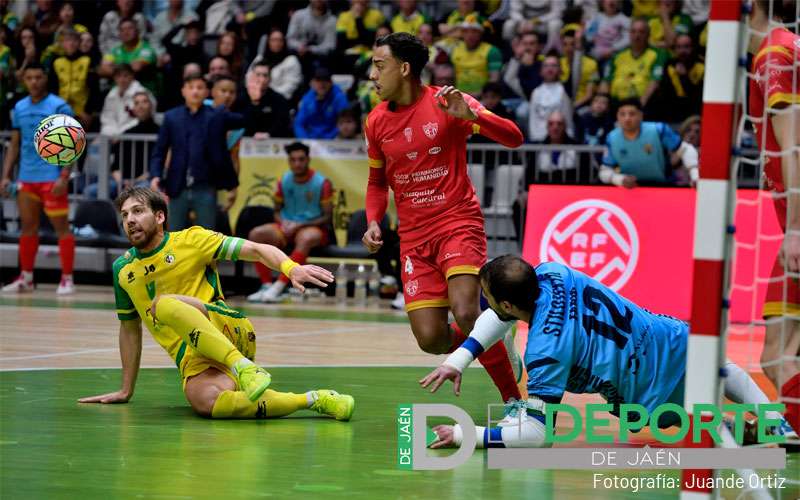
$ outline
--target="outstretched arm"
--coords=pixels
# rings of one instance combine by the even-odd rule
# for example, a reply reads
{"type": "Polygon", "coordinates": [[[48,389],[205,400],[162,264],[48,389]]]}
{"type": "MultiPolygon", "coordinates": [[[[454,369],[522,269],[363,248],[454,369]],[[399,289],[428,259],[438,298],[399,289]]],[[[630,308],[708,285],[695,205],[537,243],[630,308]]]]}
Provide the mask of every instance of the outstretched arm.
{"type": "Polygon", "coordinates": [[[313,265],[300,265],[292,260],[280,249],[272,245],[257,243],[232,237],[226,251],[224,242],[220,258],[226,258],[229,254],[233,260],[238,259],[249,261],[257,261],[274,270],[279,270],[291,280],[293,286],[302,292],[305,290],[304,284],[311,283],[324,288],[329,283],[333,282],[333,275],[326,269],[313,265]]]}
{"type": "Polygon", "coordinates": [[[140,365],[142,345],[142,337],[141,320],[138,318],[129,320],[120,320],[119,344],[122,367],[122,388],[115,392],[78,399],[82,403],[126,403],[132,398],[140,365]]]}
{"type": "Polygon", "coordinates": [[[446,86],[437,91],[435,98],[439,98],[438,105],[449,114],[464,121],[469,133],[473,134],[478,133],[507,147],[514,148],[518,147],[525,141],[522,133],[513,121],[498,116],[487,110],[476,100],[472,97],[463,93],[454,87],[446,86]]]}

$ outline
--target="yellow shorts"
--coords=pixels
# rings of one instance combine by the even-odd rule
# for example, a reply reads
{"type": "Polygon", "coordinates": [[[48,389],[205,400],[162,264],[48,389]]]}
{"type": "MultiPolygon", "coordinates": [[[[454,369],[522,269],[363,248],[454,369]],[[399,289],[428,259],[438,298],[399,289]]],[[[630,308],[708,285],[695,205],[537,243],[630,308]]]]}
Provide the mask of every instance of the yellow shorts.
{"type": "MultiPolygon", "coordinates": [[[[224,334],[245,357],[254,360],[256,351],[256,340],[253,325],[244,314],[229,307],[221,300],[211,304],[204,304],[212,324],[224,334]]],[[[238,381],[229,368],[222,364],[209,359],[198,353],[183,341],[176,356],[176,361],[184,388],[188,378],[197,375],[210,368],[215,368],[229,376],[234,382],[238,381]]]]}

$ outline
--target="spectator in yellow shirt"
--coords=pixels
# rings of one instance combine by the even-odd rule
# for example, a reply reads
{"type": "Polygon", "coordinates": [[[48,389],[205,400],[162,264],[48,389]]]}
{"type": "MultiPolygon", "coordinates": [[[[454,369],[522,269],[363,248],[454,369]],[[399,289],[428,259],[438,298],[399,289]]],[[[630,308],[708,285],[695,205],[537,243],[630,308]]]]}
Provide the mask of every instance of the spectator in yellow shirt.
{"type": "Polygon", "coordinates": [[[501,52],[497,48],[490,44],[482,41],[483,27],[477,20],[468,20],[460,25],[462,41],[457,44],[450,56],[455,69],[456,77],[456,87],[460,90],[475,96],[479,96],[482,89],[487,82],[499,82],[503,64],[501,52]]]}
{"type": "Polygon", "coordinates": [[[568,94],[573,100],[575,110],[589,103],[594,95],[599,78],[598,63],[583,52],[582,41],[582,31],[580,25],[570,24],[561,29],[561,40],[563,55],[560,59],[561,71],[561,80],[568,94]]]}
{"type": "Polygon", "coordinates": [[[418,37],[421,25],[428,23],[429,21],[417,8],[417,0],[397,0],[396,3],[399,10],[398,14],[393,17],[390,23],[392,32],[406,32],[418,37]]]}

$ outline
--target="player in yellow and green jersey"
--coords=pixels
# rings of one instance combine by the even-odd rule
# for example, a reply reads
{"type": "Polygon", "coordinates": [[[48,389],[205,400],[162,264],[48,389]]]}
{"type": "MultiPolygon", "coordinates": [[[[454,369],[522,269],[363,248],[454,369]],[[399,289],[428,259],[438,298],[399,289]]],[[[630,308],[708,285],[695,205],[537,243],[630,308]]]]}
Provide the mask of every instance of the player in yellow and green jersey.
{"type": "Polygon", "coordinates": [[[216,264],[217,260],[237,260],[258,261],[273,269],[280,269],[301,292],[305,283],[325,286],[333,280],[332,274],[323,268],[295,263],[276,247],[227,236],[196,226],[179,232],[167,232],[167,205],[161,194],[149,188],[130,188],[121,193],[116,201],[128,239],[133,247],[113,263],[113,277],[117,314],[120,320],[120,347],[122,362],[122,388],[116,392],[80,399],[84,403],[125,403],[132,397],[140,363],[142,322],[176,363],[182,380],[184,393],[195,412],[202,416],[216,418],[267,418],[284,416],[302,409],[310,409],[340,420],[349,420],[354,408],[354,398],[328,390],[317,390],[299,394],[270,391],[271,375],[253,362],[255,351],[255,335],[252,323],[241,313],[228,307],[223,300],[216,264]]]}

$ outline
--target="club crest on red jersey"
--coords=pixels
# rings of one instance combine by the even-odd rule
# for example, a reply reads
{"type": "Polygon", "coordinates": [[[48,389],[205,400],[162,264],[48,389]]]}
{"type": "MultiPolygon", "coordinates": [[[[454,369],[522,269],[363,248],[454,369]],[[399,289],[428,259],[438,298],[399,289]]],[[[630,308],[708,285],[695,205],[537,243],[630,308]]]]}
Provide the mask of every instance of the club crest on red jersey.
{"type": "Polygon", "coordinates": [[[436,137],[438,130],[438,122],[430,122],[422,126],[424,134],[430,139],[434,139],[436,137]]]}

